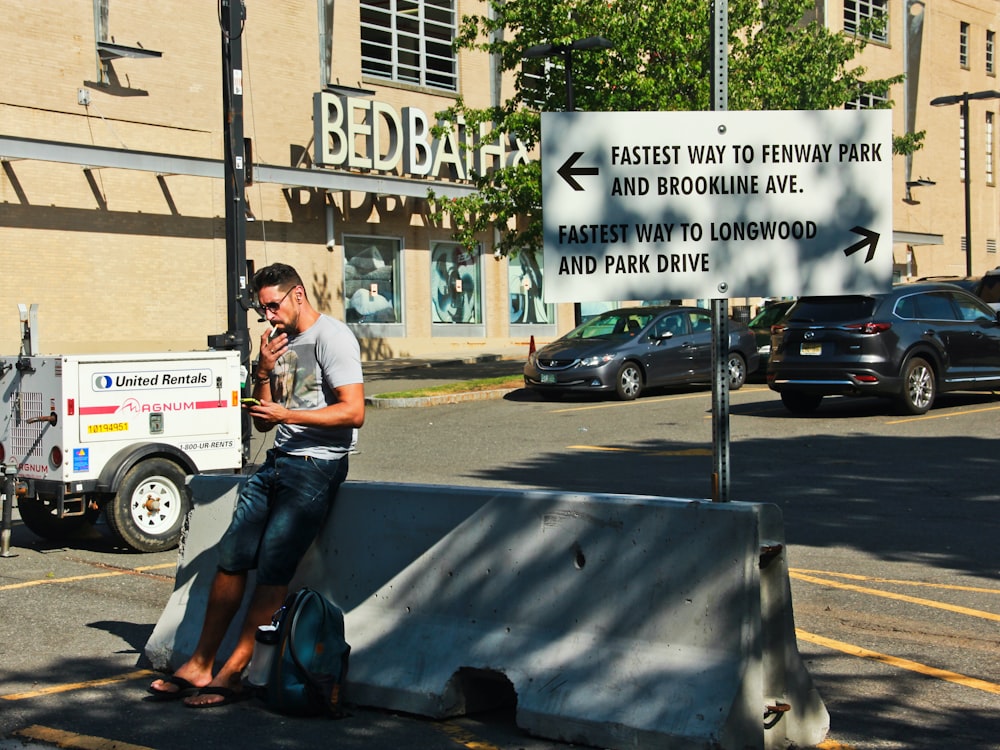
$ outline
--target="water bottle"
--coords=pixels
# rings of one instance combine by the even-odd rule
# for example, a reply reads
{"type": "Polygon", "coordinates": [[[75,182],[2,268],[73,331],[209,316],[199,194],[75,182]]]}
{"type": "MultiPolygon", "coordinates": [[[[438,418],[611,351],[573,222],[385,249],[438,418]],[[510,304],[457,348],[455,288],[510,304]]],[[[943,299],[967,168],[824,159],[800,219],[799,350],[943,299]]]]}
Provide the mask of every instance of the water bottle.
{"type": "Polygon", "coordinates": [[[255,644],[251,660],[248,668],[247,681],[253,687],[266,687],[278,640],[278,625],[271,624],[258,627],[255,637],[255,644]]]}

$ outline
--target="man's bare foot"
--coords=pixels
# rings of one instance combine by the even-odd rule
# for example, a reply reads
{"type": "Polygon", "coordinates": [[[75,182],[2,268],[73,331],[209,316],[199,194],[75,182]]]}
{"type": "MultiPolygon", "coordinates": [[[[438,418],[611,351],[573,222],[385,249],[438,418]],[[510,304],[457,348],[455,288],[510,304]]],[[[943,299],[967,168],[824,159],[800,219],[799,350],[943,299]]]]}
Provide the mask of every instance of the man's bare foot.
{"type": "Polygon", "coordinates": [[[209,684],[212,678],[211,673],[203,674],[191,669],[186,669],[187,665],[183,665],[172,675],[154,680],[147,689],[158,700],[169,700],[182,698],[209,684]]]}
{"type": "Polygon", "coordinates": [[[209,687],[201,688],[195,695],[184,700],[184,705],[189,708],[216,708],[250,699],[252,695],[251,691],[246,689],[234,689],[226,687],[209,687]]]}
{"type": "Polygon", "coordinates": [[[239,673],[227,677],[220,673],[212,682],[198,690],[195,694],[184,699],[184,705],[191,708],[204,708],[219,707],[244,700],[252,697],[251,691],[244,688],[239,673]]]}

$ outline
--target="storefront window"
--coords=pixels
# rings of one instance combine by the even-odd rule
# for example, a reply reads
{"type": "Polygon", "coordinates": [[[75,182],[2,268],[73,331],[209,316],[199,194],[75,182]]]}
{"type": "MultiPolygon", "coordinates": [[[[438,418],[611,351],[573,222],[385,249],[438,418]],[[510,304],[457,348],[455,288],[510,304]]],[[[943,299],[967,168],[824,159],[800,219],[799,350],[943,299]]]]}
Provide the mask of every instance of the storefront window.
{"type": "Polygon", "coordinates": [[[395,239],[374,237],[345,237],[345,276],[344,280],[346,319],[347,323],[401,323],[401,283],[400,266],[401,242],[395,239]]]}
{"type": "Polygon", "coordinates": [[[519,325],[524,324],[549,324],[555,322],[554,307],[543,302],[543,276],[540,252],[529,250],[522,250],[509,258],[508,269],[508,283],[510,307],[510,323],[519,325]]]}
{"type": "Polygon", "coordinates": [[[482,289],[479,250],[470,251],[456,243],[434,243],[431,254],[431,298],[433,323],[453,323],[482,324],[482,289]]]}

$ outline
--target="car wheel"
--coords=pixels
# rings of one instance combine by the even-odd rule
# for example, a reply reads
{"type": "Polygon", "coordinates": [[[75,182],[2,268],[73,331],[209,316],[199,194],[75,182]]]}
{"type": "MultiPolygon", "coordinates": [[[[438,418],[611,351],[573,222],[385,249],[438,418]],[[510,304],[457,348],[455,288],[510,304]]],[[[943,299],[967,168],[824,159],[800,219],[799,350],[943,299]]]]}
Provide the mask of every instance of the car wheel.
{"type": "Polygon", "coordinates": [[[824,396],[820,395],[798,391],[782,391],[780,395],[782,402],[788,411],[797,414],[807,414],[817,410],[824,396]]]}
{"type": "Polygon", "coordinates": [[[900,403],[904,413],[914,415],[925,414],[931,407],[936,397],[936,378],[932,367],[926,360],[920,357],[914,357],[906,362],[903,369],[902,384],[902,390],[900,394],[900,403]]]}
{"type": "Polygon", "coordinates": [[[738,390],[746,383],[747,377],[747,368],[746,363],[742,355],[735,352],[730,352],[728,360],[728,373],[730,390],[738,390]]]}
{"type": "Polygon", "coordinates": [[[142,552],[155,552],[167,550],[178,544],[182,527],[190,502],[185,486],[185,476],[179,466],[171,461],[159,458],[152,458],[140,462],[130,469],[122,481],[117,493],[107,506],[106,515],[109,528],[121,541],[134,550],[142,552]]]}
{"type": "Polygon", "coordinates": [[[643,378],[642,373],[638,365],[633,362],[625,362],[619,370],[616,379],[616,392],[619,398],[624,401],[630,401],[636,399],[641,393],[643,386],[643,378]]]}

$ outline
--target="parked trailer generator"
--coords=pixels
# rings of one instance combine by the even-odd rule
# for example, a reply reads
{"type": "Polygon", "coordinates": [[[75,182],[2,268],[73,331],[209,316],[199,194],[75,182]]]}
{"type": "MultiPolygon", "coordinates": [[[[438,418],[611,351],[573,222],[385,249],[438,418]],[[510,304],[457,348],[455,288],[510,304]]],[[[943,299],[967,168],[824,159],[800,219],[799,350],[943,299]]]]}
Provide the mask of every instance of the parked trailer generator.
{"type": "Polygon", "coordinates": [[[242,467],[241,369],[238,351],[209,351],[170,353],[0,357],[0,460],[15,477],[15,489],[21,520],[33,533],[48,539],[65,539],[96,520],[103,510],[109,529],[128,547],[143,552],[163,551],[176,545],[190,504],[185,475],[200,473],[238,473],[242,467]]]}

